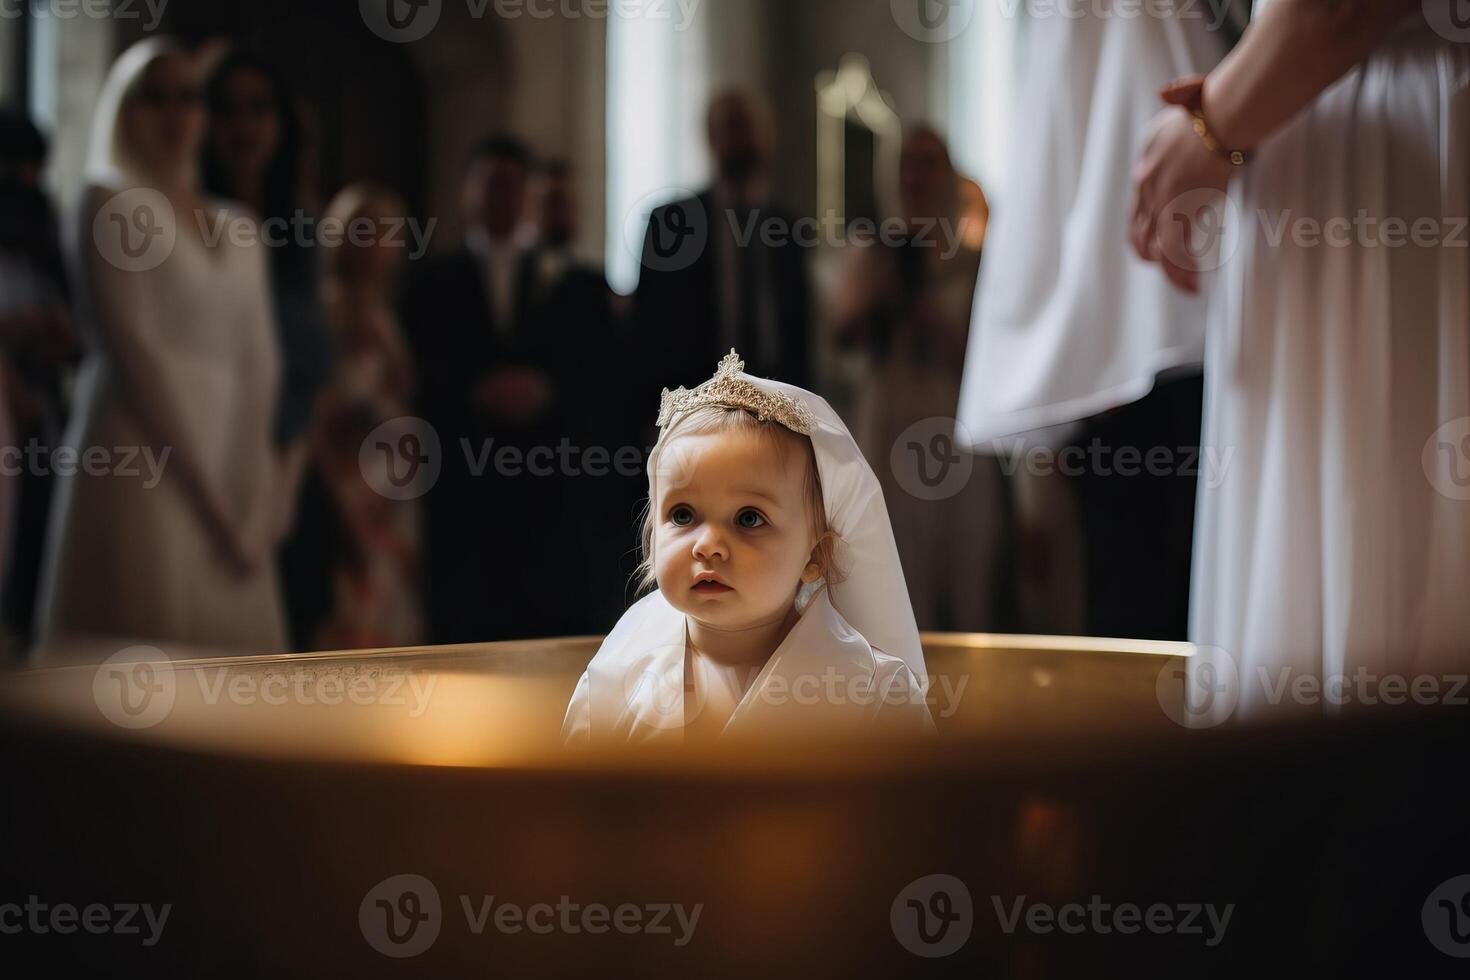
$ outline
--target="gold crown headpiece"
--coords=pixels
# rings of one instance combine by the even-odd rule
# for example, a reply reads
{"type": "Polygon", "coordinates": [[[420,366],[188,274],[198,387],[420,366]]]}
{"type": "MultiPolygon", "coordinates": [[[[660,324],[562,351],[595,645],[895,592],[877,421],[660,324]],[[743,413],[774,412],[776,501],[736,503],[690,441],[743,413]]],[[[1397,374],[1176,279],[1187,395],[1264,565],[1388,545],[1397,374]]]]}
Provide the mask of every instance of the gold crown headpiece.
{"type": "Polygon", "coordinates": [[[775,421],[796,432],[809,436],[816,428],[816,420],[803,402],[784,392],[766,390],[739,376],[745,365],[733,348],[719,363],[715,375],[691,391],[681,386],[676,390],[663,389],[657,425],[660,429],[677,416],[702,405],[716,405],[750,410],[762,421],[775,421]]]}

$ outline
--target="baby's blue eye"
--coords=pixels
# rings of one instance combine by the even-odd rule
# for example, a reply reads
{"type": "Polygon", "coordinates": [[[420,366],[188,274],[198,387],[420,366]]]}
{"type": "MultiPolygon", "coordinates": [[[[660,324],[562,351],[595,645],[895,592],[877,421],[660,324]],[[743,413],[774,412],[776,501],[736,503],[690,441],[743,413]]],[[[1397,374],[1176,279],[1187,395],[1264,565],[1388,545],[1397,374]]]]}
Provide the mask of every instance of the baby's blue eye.
{"type": "Polygon", "coordinates": [[[687,505],[679,505],[670,512],[670,520],[677,526],[685,526],[693,520],[692,510],[687,505]],[[681,515],[687,515],[685,519],[681,519],[681,515]]]}
{"type": "Polygon", "coordinates": [[[767,523],[763,515],[758,511],[751,509],[747,509],[738,514],[736,520],[739,526],[746,529],[754,529],[763,526],[767,523]],[[758,523],[746,523],[746,518],[752,518],[758,523]]]}

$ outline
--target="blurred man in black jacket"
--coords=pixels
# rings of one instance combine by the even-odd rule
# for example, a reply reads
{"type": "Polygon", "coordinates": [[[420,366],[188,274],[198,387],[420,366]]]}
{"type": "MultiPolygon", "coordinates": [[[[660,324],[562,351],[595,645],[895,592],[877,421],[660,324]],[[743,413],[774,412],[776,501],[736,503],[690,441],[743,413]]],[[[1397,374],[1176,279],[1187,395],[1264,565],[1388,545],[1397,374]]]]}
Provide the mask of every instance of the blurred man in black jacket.
{"type": "Polygon", "coordinates": [[[462,642],[586,632],[600,627],[605,603],[591,595],[607,579],[590,568],[586,542],[578,547],[577,534],[589,520],[585,505],[589,480],[583,458],[601,382],[597,373],[614,344],[606,289],[599,272],[568,262],[557,229],[533,244],[521,226],[531,165],[528,150],[514,138],[492,137],[476,147],[466,171],[462,199],[469,226],[463,246],[416,269],[404,293],[403,319],[417,355],[421,412],[439,436],[444,463],[437,483],[426,496],[430,631],[435,642],[462,642]]]}
{"type": "Polygon", "coordinates": [[[811,379],[810,291],[802,245],[797,243],[792,216],[771,201],[767,184],[771,147],[768,122],[744,93],[728,90],[714,97],[707,112],[707,134],[717,173],[713,185],[700,194],[656,209],[649,219],[634,306],[634,323],[642,349],[650,354],[639,400],[655,407],[661,386],[693,385],[710,375],[721,356],[735,346],[750,373],[808,387],[811,379]]]}

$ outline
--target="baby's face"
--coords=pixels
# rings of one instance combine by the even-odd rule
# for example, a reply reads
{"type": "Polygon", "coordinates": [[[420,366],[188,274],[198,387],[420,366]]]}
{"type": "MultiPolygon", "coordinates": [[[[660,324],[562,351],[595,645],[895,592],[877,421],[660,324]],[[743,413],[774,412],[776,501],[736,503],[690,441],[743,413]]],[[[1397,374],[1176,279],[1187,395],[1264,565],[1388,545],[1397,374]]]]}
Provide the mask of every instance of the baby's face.
{"type": "Polygon", "coordinates": [[[818,571],[808,568],[815,543],[804,488],[806,461],[792,446],[784,449],[748,430],[729,431],[675,436],[660,453],[656,483],[658,495],[654,526],[655,569],[660,590],[674,607],[708,626],[730,629],[762,624],[789,612],[802,580],[815,580],[818,571]],[[701,573],[713,573],[724,586],[696,584],[701,573]]]}

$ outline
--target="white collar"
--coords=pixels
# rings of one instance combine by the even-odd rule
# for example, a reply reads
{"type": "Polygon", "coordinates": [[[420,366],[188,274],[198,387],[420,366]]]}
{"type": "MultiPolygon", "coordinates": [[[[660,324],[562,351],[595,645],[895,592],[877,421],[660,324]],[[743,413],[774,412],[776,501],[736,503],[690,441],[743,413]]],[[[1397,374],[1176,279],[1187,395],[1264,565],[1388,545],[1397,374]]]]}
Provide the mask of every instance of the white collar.
{"type": "MultiPolygon", "coordinates": [[[[874,648],[835,610],[825,588],[818,590],[754,680],[723,729],[725,736],[820,728],[824,730],[858,728],[876,707],[869,696],[880,665],[899,663],[874,648]],[[836,700],[825,697],[828,690],[843,692],[836,700]],[[817,704],[802,690],[821,697],[817,704]]],[[[635,741],[682,738],[686,715],[684,692],[685,616],[656,591],[635,602],[608,636],[588,667],[591,731],[598,740],[635,741]]]]}

